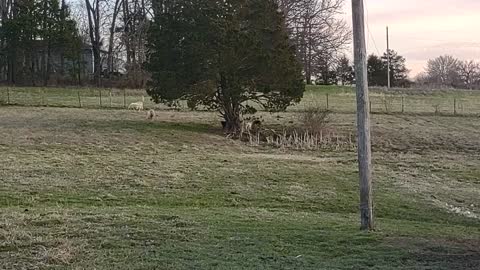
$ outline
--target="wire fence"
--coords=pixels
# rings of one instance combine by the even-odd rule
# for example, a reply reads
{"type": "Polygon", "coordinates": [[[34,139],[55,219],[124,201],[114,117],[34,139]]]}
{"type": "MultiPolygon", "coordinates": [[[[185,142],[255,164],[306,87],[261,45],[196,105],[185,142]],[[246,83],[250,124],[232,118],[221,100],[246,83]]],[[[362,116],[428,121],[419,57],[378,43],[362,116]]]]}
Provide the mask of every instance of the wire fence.
{"type": "MultiPolygon", "coordinates": [[[[141,101],[145,96],[144,108],[168,109],[166,105],[156,104],[150,100],[145,91],[141,90],[114,89],[66,88],[14,88],[0,88],[0,104],[7,105],[88,108],[97,108],[127,109],[129,104],[141,101]]],[[[480,94],[467,96],[455,95],[418,95],[384,94],[372,93],[370,97],[370,112],[376,113],[434,114],[451,115],[480,115],[480,94]]],[[[339,113],[356,113],[356,99],[354,93],[339,93],[333,94],[312,92],[307,92],[301,103],[289,108],[292,112],[301,111],[313,106],[339,113]]],[[[178,109],[187,109],[186,102],[180,102],[178,109]]]]}
{"type": "Polygon", "coordinates": [[[147,96],[146,92],[141,90],[113,89],[97,89],[83,88],[79,89],[47,88],[5,88],[0,90],[0,104],[24,106],[38,106],[61,107],[90,108],[108,108],[117,109],[128,108],[128,105],[132,103],[142,101],[142,97],[144,97],[145,108],[153,108],[155,105],[147,96]]]}
{"type": "MultiPolygon", "coordinates": [[[[422,95],[399,95],[371,94],[369,108],[371,113],[384,113],[388,114],[392,113],[417,114],[430,114],[453,115],[480,115],[480,95],[474,95],[466,97],[451,95],[438,96],[432,95],[428,96],[422,95]]],[[[354,94],[313,94],[309,95],[307,94],[304,99],[299,105],[292,107],[292,110],[301,111],[308,107],[320,107],[334,112],[345,113],[352,113],[356,112],[356,98],[354,94]]]]}

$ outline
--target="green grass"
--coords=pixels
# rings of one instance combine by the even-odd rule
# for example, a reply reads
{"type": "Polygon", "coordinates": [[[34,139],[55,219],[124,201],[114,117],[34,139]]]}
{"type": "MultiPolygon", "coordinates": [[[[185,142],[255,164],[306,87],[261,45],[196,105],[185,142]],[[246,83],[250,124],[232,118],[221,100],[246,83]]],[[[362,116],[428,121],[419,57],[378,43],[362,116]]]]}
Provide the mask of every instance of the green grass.
{"type": "MultiPolygon", "coordinates": [[[[454,90],[435,90],[429,91],[402,89],[387,90],[379,88],[372,88],[370,92],[371,112],[376,113],[399,113],[414,114],[473,115],[480,115],[480,91],[454,90]]],[[[355,93],[354,88],[350,87],[328,86],[307,86],[304,100],[298,105],[291,108],[295,111],[301,111],[307,106],[318,106],[328,108],[334,112],[353,113],[356,109],[355,93]]]]}
{"type": "MultiPolygon", "coordinates": [[[[471,117],[457,117],[398,115],[373,115],[376,232],[364,233],[359,231],[356,153],[347,148],[309,152],[256,147],[224,138],[219,128],[219,120],[214,113],[161,111],[154,122],[146,121],[143,113],[123,110],[106,110],[63,108],[8,107],[0,107],[0,181],[0,259],[3,269],[339,269],[478,269],[480,265],[480,171],[480,121],[471,117]]],[[[354,114],[334,114],[329,129],[338,134],[354,133],[354,114]]],[[[261,114],[269,125],[285,124],[298,118],[295,112],[279,114],[261,114]]]]}
{"type": "MultiPolygon", "coordinates": [[[[148,97],[145,91],[141,90],[100,89],[80,88],[39,88],[1,87],[0,92],[0,104],[9,104],[23,106],[38,106],[88,108],[123,109],[131,103],[141,101],[145,95],[145,108],[168,109],[163,105],[156,105],[148,97]]],[[[388,91],[378,88],[372,88],[370,97],[372,113],[388,114],[393,113],[418,114],[469,115],[480,115],[480,91],[454,90],[440,90],[430,91],[399,89],[388,91]]],[[[301,103],[291,107],[288,111],[301,111],[310,106],[323,107],[338,113],[355,113],[356,105],[354,88],[347,86],[343,87],[337,86],[307,86],[304,99],[301,103]]],[[[179,108],[186,110],[186,105],[184,101],[179,108]]]]}
{"type": "Polygon", "coordinates": [[[131,103],[141,101],[143,95],[145,98],[145,106],[151,108],[155,105],[148,97],[145,91],[141,90],[102,89],[94,88],[50,88],[28,87],[2,87],[0,90],[0,103],[24,106],[38,106],[88,108],[115,108],[120,109],[125,108],[131,103]]]}

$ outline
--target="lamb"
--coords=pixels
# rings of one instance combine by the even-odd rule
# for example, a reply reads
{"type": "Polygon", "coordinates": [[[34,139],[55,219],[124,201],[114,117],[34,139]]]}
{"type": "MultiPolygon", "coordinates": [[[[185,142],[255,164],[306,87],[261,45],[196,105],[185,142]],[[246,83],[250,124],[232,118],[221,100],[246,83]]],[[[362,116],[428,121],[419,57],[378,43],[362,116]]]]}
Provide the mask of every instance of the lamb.
{"type": "Polygon", "coordinates": [[[240,133],[240,139],[244,136],[242,135],[246,133],[249,137],[250,138],[252,134],[252,132],[257,133],[261,125],[261,121],[257,119],[256,120],[250,121],[242,121],[240,133]]]}
{"type": "Polygon", "coordinates": [[[137,102],[133,103],[131,103],[128,107],[129,110],[132,109],[139,111],[144,110],[144,96],[142,96],[142,101],[137,102]]]}
{"type": "Polygon", "coordinates": [[[156,114],[155,110],[152,109],[148,111],[147,114],[147,120],[153,120],[154,117],[155,119],[156,114]]]}

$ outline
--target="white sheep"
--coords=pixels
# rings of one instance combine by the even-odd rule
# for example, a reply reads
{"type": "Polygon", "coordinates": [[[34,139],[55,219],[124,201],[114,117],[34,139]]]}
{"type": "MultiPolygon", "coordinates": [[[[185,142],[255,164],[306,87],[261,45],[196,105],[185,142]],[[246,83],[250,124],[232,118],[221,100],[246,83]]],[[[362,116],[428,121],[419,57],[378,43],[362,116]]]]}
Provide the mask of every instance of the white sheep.
{"type": "Polygon", "coordinates": [[[139,111],[144,110],[144,96],[142,96],[142,101],[137,102],[133,103],[131,103],[128,107],[129,110],[132,109],[139,111]]]}

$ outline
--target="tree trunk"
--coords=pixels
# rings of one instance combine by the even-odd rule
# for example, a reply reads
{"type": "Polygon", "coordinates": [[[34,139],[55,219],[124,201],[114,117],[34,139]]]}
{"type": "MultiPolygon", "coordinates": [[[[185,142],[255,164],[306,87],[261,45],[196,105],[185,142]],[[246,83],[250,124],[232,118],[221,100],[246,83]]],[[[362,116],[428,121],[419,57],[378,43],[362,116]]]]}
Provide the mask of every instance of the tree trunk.
{"type": "Polygon", "coordinates": [[[230,134],[237,134],[240,132],[241,126],[241,120],[240,115],[237,110],[236,114],[235,111],[229,111],[227,112],[223,112],[223,116],[225,121],[224,130],[225,133],[230,134]]]}
{"type": "MultiPolygon", "coordinates": [[[[5,42],[7,49],[8,53],[7,57],[8,81],[11,84],[15,84],[17,75],[17,44],[18,40],[10,40],[6,39],[5,42]]],[[[2,15],[2,20],[7,20],[8,18],[13,19],[17,17],[18,11],[18,3],[10,0],[6,5],[6,9],[2,15]],[[10,7],[10,11],[8,11],[8,7],[10,7]],[[7,14],[10,13],[10,16],[7,14]]]]}
{"type": "Polygon", "coordinates": [[[227,79],[224,74],[220,74],[220,80],[219,85],[217,89],[217,96],[219,100],[220,106],[220,112],[223,117],[225,121],[223,128],[225,133],[234,135],[239,134],[241,126],[240,104],[239,99],[231,95],[228,89],[228,83],[227,79]]]}
{"type": "Polygon", "coordinates": [[[101,67],[101,53],[99,48],[97,47],[99,46],[95,46],[93,47],[94,65],[94,81],[96,86],[100,86],[101,67]]]}
{"type": "Polygon", "coordinates": [[[311,33],[311,26],[309,22],[308,27],[308,34],[306,42],[307,48],[306,47],[307,52],[306,57],[307,55],[307,78],[306,80],[308,85],[311,85],[312,83],[312,70],[313,52],[313,48],[311,33]]]}
{"type": "MultiPolygon", "coordinates": [[[[8,18],[8,10],[7,1],[5,0],[0,0],[0,14],[1,24],[4,25],[8,18]]],[[[7,57],[2,57],[1,59],[1,63],[0,67],[1,71],[1,80],[7,80],[8,82],[8,61],[7,57]]],[[[5,49],[7,46],[6,38],[2,35],[2,37],[0,41],[0,48],[5,49]]]]}
{"type": "Polygon", "coordinates": [[[60,55],[60,68],[59,73],[62,78],[63,79],[65,75],[65,55],[62,49],[62,53],[60,55]]]}
{"type": "Polygon", "coordinates": [[[35,79],[35,67],[36,69],[35,62],[36,55],[33,51],[29,53],[30,60],[29,58],[30,64],[30,74],[31,82],[32,86],[36,86],[35,79]]]}
{"type": "Polygon", "coordinates": [[[96,0],[97,5],[96,9],[95,24],[95,36],[96,42],[94,50],[95,62],[95,84],[100,87],[100,79],[102,70],[101,61],[101,47],[100,38],[101,40],[100,33],[100,0],[96,0]]]}
{"type": "Polygon", "coordinates": [[[95,0],[95,6],[92,6],[89,0],[85,0],[86,5],[87,9],[89,28],[89,32],[92,48],[94,59],[94,81],[97,86],[100,86],[101,66],[101,59],[100,28],[100,13],[99,0],[95,0]]]}
{"type": "Polygon", "coordinates": [[[311,85],[313,84],[312,73],[311,65],[309,63],[309,67],[306,80],[307,85],[311,85]]]}
{"type": "Polygon", "coordinates": [[[78,83],[81,87],[82,84],[81,75],[83,71],[82,68],[83,65],[81,65],[81,60],[79,59],[77,60],[78,72],[78,83]]]}
{"type": "Polygon", "coordinates": [[[51,48],[50,41],[48,42],[49,44],[47,50],[47,55],[46,68],[46,72],[45,77],[44,86],[47,86],[50,79],[51,67],[51,48]]]}
{"type": "Polygon", "coordinates": [[[116,20],[120,10],[121,5],[123,0],[116,0],[115,2],[114,11],[112,17],[112,21],[110,29],[109,43],[107,59],[107,64],[109,76],[114,70],[114,59],[113,54],[114,40],[116,24],[116,20]]]}
{"type": "Polygon", "coordinates": [[[123,9],[124,29],[124,39],[126,55],[126,63],[127,75],[129,75],[131,66],[131,60],[130,31],[130,15],[128,1],[124,1],[123,4],[123,9]]]}
{"type": "Polygon", "coordinates": [[[43,38],[44,45],[42,55],[42,73],[43,85],[47,87],[48,81],[48,61],[49,61],[47,53],[49,51],[50,33],[50,29],[46,28],[48,27],[47,20],[48,15],[47,14],[48,6],[48,2],[44,0],[43,11],[43,21],[42,25],[43,31],[47,31],[47,36],[43,38]]]}
{"type": "Polygon", "coordinates": [[[13,49],[9,54],[8,61],[8,80],[10,84],[14,85],[16,82],[16,53],[13,49]]]}

